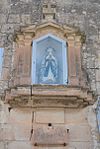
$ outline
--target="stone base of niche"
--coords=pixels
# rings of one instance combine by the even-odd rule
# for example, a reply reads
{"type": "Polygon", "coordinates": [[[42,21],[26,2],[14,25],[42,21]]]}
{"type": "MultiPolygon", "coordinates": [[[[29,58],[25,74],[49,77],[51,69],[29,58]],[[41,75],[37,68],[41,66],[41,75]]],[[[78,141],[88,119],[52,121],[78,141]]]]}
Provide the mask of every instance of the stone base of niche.
{"type": "Polygon", "coordinates": [[[7,102],[14,106],[24,106],[29,107],[27,106],[36,107],[70,107],[74,108],[73,107],[77,108],[78,107],[84,107],[86,106],[94,103],[95,99],[93,96],[93,93],[89,91],[89,88],[85,88],[78,86],[73,86],[55,85],[33,85],[31,86],[20,86],[13,88],[11,88],[5,91],[5,102],[7,102]]]}

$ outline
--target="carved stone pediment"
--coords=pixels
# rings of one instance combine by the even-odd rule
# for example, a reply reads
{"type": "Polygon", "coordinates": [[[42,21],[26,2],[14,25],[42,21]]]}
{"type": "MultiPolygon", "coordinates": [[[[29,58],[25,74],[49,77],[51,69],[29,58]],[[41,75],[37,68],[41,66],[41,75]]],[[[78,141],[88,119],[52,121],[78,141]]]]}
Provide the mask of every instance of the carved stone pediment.
{"type": "Polygon", "coordinates": [[[53,28],[58,30],[61,31],[69,33],[74,33],[78,31],[78,28],[73,28],[66,25],[64,25],[62,26],[57,24],[53,22],[48,22],[46,23],[46,22],[39,25],[34,25],[27,27],[25,27],[21,28],[21,32],[30,33],[32,32],[35,33],[39,30],[44,29],[48,27],[49,28],[53,28]]]}
{"type": "Polygon", "coordinates": [[[51,33],[55,34],[60,37],[64,39],[69,37],[70,36],[79,38],[79,40],[85,38],[84,34],[80,32],[79,28],[73,27],[71,27],[67,25],[58,25],[57,23],[53,22],[44,22],[46,23],[42,23],[38,25],[33,25],[26,27],[21,27],[21,28],[20,32],[18,32],[16,37],[17,41],[21,39],[23,39],[24,41],[25,37],[29,37],[35,39],[33,38],[37,38],[40,36],[43,36],[45,34],[51,33]],[[38,37],[37,36],[38,33],[38,37]]]}

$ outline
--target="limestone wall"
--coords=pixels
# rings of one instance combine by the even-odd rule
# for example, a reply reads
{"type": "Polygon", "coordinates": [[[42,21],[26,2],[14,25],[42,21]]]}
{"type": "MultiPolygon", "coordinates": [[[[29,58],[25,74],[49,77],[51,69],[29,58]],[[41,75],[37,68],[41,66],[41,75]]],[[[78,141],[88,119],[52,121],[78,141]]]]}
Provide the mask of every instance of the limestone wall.
{"type": "MultiPolygon", "coordinates": [[[[56,21],[60,24],[65,24],[65,23],[71,26],[75,26],[80,28],[86,35],[86,44],[83,45],[82,52],[83,63],[82,67],[86,70],[88,76],[88,80],[91,86],[92,90],[99,94],[100,90],[100,55],[100,51],[99,47],[100,43],[100,18],[99,14],[100,8],[100,2],[95,0],[84,0],[86,1],[80,0],[57,0],[56,3],[57,8],[56,21]]],[[[13,57],[12,59],[13,51],[13,43],[14,37],[13,35],[17,32],[15,31],[19,31],[21,26],[26,26],[39,23],[42,17],[42,6],[43,2],[46,2],[47,0],[1,0],[0,3],[0,47],[4,47],[5,51],[4,58],[4,62],[3,66],[6,77],[8,80],[10,79],[12,63],[13,57]]],[[[1,88],[4,88],[1,86],[0,84],[1,88]]]]}
{"type": "MultiPolygon", "coordinates": [[[[0,115],[0,149],[23,149],[21,148],[28,149],[51,149],[49,148],[56,149],[99,149],[99,147],[97,143],[98,139],[98,137],[96,133],[95,134],[95,130],[97,130],[95,122],[95,114],[92,107],[90,106],[86,108],[82,109],[81,108],[75,109],[69,108],[71,109],[63,108],[33,108],[29,107],[23,108],[11,108],[6,104],[5,106],[3,102],[0,102],[0,110],[1,108],[0,115]],[[51,136],[55,128],[59,128],[57,130],[60,128],[60,136],[64,137],[63,136],[63,130],[66,130],[66,138],[64,138],[64,142],[65,140],[67,143],[65,147],[63,144],[59,145],[59,142],[55,142],[58,144],[54,146],[46,145],[47,141],[46,143],[43,135],[36,131],[36,132],[34,131],[39,129],[43,128],[43,129],[46,133],[50,130],[50,134],[51,136]],[[35,143],[33,139],[34,135],[34,133],[37,133],[37,138],[40,134],[40,142],[44,143],[44,146],[40,145],[38,146],[34,146],[35,143]],[[49,128],[48,123],[52,123],[52,127],[49,128]]],[[[52,136],[56,141],[56,135],[52,136]]],[[[47,143],[51,144],[51,140],[47,143]]],[[[59,131],[55,131],[58,134],[59,131]]],[[[37,144],[39,143],[38,141],[37,144]]],[[[63,137],[62,140],[63,141],[63,137]]]]}
{"type": "MultiPolygon", "coordinates": [[[[86,37],[86,42],[83,46],[82,51],[82,67],[87,71],[88,80],[92,90],[97,94],[100,95],[100,1],[94,0],[56,0],[57,12],[56,17],[56,21],[60,24],[67,24],[71,26],[78,27],[85,33],[86,37]]],[[[19,31],[21,26],[27,26],[32,24],[36,24],[40,23],[42,16],[42,4],[45,0],[0,0],[0,47],[3,47],[5,50],[3,67],[5,80],[1,80],[0,85],[0,94],[3,93],[4,88],[7,88],[8,85],[13,73],[12,71],[13,63],[13,59],[14,45],[13,47],[14,36],[17,31],[19,31]]],[[[33,115],[34,109],[29,108],[23,109],[25,108],[18,109],[14,108],[10,110],[8,105],[0,101],[0,149],[18,149],[16,148],[22,149],[22,148],[26,149],[30,149],[34,148],[30,139],[31,135],[31,132],[33,124],[33,115]]],[[[98,134],[96,122],[95,107],[93,110],[92,106],[82,109],[63,109],[64,117],[64,123],[59,126],[64,126],[70,130],[69,137],[69,143],[67,147],[57,148],[62,149],[99,149],[100,147],[97,143],[99,139],[97,135],[98,134]]],[[[42,147],[42,149],[48,149],[43,147],[42,147]]],[[[54,126],[56,125],[52,122],[54,126]]],[[[47,126],[47,122],[45,125],[47,126]]],[[[41,125],[41,120],[40,123],[41,125]]]]}

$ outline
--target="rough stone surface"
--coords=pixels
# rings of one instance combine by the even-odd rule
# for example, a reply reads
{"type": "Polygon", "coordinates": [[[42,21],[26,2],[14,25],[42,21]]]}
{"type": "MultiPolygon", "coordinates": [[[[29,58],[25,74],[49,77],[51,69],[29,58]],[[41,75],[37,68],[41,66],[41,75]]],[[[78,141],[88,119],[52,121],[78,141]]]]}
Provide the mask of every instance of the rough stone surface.
{"type": "MultiPolygon", "coordinates": [[[[80,0],[74,0],[68,1],[70,0],[64,1],[59,0],[55,1],[57,8],[56,21],[60,24],[65,24],[65,23],[71,26],[79,27],[86,35],[86,42],[83,47],[82,50],[82,57],[83,59],[82,66],[86,71],[88,76],[88,80],[92,90],[96,93],[94,94],[99,94],[100,92],[100,87],[98,86],[99,80],[98,81],[100,66],[99,68],[100,62],[99,54],[100,50],[99,48],[100,46],[100,41],[99,43],[100,37],[100,19],[99,15],[100,11],[100,2],[95,0],[88,0],[84,1],[80,0]]],[[[20,0],[21,1],[16,0],[12,1],[13,0],[2,0],[0,3],[0,32],[0,46],[5,48],[5,53],[7,52],[9,53],[6,57],[4,53],[4,60],[5,58],[8,65],[8,68],[11,74],[11,60],[13,56],[13,49],[12,45],[13,41],[13,36],[15,32],[19,30],[21,26],[26,26],[39,23],[42,17],[42,6],[43,2],[47,3],[47,0],[24,0],[26,1],[20,0]]],[[[0,85],[2,89],[3,91],[3,87],[1,83],[0,85]]],[[[4,64],[3,67],[6,68],[6,64],[4,64]]],[[[9,78],[11,77],[9,73],[9,78]]]]}
{"type": "Polygon", "coordinates": [[[34,146],[36,142],[38,146],[39,144],[40,146],[43,145],[63,145],[65,142],[67,145],[68,140],[68,136],[66,128],[62,127],[59,127],[50,126],[46,127],[39,127],[34,129],[33,142],[34,146]]]}
{"type": "MultiPolygon", "coordinates": [[[[94,91],[95,94],[100,96],[100,1],[94,0],[56,0],[57,11],[56,18],[56,22],[62,25],[67,24],[74,27],[80,27],[81,31],[85,33],[86,37],[86,41],[83,46],[81,50],[82,62],[82,67],[86,72],[86,73],[91,90],[94,91]]],[[[13,42],[15,33],[20,30],[20,26],[26,26],[40,23],[42,16],[42,3],[50,0],[0,0],[0,47],[3,47],[5,50],[4,54],[3,71],[5,75],[6,80],[2,79],[0,82],[0,94],[3,94],[5,89],[9,86],[9,80],[11,79],[13,72],[13,55],[14,51],[13,42]]],[[[15,109],[11,109],[9,113],[9,105],[4,104],[0,99],[0,149],[33,149],[31,142],[34,119],[33,117],[35,109],[29,111],[29,106],[26,111],[23,112],[24,108],[18,111],[15,109]]],[[[91,106],[87,107],[82,110],[78,109],[77,110],[71,109],[65,109],[64,126],[70,129],[70,140],[68,145],[68,149],[99,149],[100,147],[99,140],[100,136],[98,137],[95,112],[95,108],[91,106]]],[[[33,147],[39,149],[51,149],[51,147],[33,147]]],[[[64,149],[67,147],[59,147],[58,145],[57,149],[64,149]]],[[[56,149],[56,147],[52,147],[52,149],[56,149]]],[[[31,109],[31,105],[30,108],[31,109]]]]}
{"type": "Polygon", "coordinates": [[[47,110],[38,110],[36,113],[36,122],[39,123],[51,123],[49,122],[58,123],[64,123],[64,110],[59,110],[53,109],[55,110],[49,110],[49,108],[47,112],[47,110]],[[55,118],[56,116],[56,120],[55,118]]]}
{"type": "MultiPolygon", "coordinates": [[[[52,121],[50,117],[48,117],[48,121],[50,122],[52,126],[50,127],[49,128],[48,123],[42,122],[43,121],[37,122],[35,113],[38,109],[40,112],[40,109],[28,107],[26,108],[14,108],[8,107],[10,106],[6,104],[6,105],[2,102],[0,102],[0,149],[9,149],[18,148],[33,149],[31,148],[38,149],[47,149],[47,146],[52,148],[56,149],[60,148],[61,149],[67,149],[65,148],[72,149],[76,149],[74,148],[81,149],[79,148],[86,149],[95,149],[95,148],[99,149],[98,138],[98,136],[96,132],[97,130],[96,120],[95,118],[94,107],[92,106],[83,109],[77,108],[78,109],[69,108],[71,109],[66,108],[62,109],[64,113],[64,123],[60,124],[62,123],[52,121]],[[54,135],[54,133],[56,138],[54,138],[50,141],[51,137],[50,136],[54,135]],[[68,144],[66,145],[68,146],[63,147],[63,141],[68,144]],[[38,146],[34,146],[34,141],[40,145],[38,146]],[[57,138],[57,129],[58,131],[59,136],[57,138]],[[64,138],[60,139],[61,135],[64,138]],[[35,134],[35,140],[33,139],[35,134]],[[54,139],[56,139],[56,145],[54,139]],[[63,130],[65,132],[62,134],[63,130]],[[40,141],[39,137],[40,138],[42,139],[40,141]],[[43,130],[42,132],[41,134],[41,130],[43,130]],[[38,131],[38,135],[37,137],[37,133],[38,131]],[[10,110],[8,109],[11,108],[10,110]],[[46,142],[44,141],[47,140],[46,142]]],[[[61,109],[57,108],[56,110],[62,113],[61,109]]],[[[45,109],[45,112],[48,112],[48,109],[45,109]]],[[[55,116],[54,115],[56,121],[56,114],[55,116]]],[[[51,108],[50,110],[55,110],[51,108]]],[[[42,119],[42,117],[39,118],[42,119]]]]}

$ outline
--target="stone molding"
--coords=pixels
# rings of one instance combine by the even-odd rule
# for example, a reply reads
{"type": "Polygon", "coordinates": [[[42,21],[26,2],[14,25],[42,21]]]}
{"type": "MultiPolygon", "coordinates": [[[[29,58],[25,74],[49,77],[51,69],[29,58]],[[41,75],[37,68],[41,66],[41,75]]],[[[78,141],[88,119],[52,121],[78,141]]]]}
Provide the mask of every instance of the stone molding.
{"type": "Polygon", "coordinates": [[[5,101],[13,106],[30,107],[42,107],[40,106],[47,107],[61,107],[76,108],[80,107],[81,108],[90,105],[94,103],[94,98],[92,92],[89,91],[89,88],[85,88],[77,86],[72,86],[56,85],[58,86],[52,85],[35,85],[31,86],[18,86],[18,87],[7,90],[6,89],[5,96],[5,101]]]}

